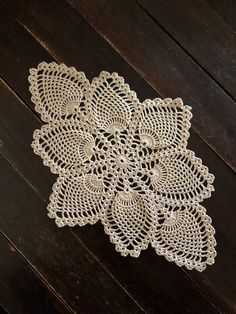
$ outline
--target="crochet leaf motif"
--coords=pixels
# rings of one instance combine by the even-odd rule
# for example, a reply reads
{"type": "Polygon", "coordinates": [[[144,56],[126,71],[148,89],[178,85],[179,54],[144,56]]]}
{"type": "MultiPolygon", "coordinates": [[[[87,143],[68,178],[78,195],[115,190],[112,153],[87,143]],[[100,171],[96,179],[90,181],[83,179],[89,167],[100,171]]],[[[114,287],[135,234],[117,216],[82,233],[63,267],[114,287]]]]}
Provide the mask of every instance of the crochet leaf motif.
{"type": "Polygon", "coordinates": [[[52,172],[58,174],[58,178],[53,187],[48,208],[48,216],[54,219],[58,227],[93,224],[100,220],[116,249],[123,256],[129,255],[136,257],[150,244],[158,255],[163,255],[169,261],[174,261],[177,265],[202,271],[209,265],[214,263],[216,243],[210,217],[199,203],[210,196],[213,189],[214,176],[208,172],[208,168],[187,147],[191,116],[191,107],[184,105],[180,97],[173,100],[169,98],[149,100],[140,103],[136,95],[117,73],[102,72],[90,84],[84,74],[62,64],[41,62],[36,69],[31,69],[29,79],[32,96],[36,111],[40,113],[42,120],[47,123],[34,132],[34,139],[32,145],[34,152],[42,158],[45,165],[50,167],[52,172]]]}

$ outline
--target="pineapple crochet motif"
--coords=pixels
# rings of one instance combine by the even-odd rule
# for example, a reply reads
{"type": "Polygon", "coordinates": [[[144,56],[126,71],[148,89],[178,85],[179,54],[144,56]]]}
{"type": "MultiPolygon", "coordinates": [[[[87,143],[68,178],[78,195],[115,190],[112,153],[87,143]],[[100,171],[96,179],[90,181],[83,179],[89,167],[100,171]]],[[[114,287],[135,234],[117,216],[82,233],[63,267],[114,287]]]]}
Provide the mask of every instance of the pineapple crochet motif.
{"type": "Polygon", "coordinates": [[[174,261],[177,265],[202,271],[209,265],[213,264],[216,255],[215,246],[214,229],[204,207],[199,203],[211,196],[214,177],[202,163],[187,147],[191,116],[191,107],[184,105],[181,99],[148,99],[141,103],[136,95],[117,73],[102,72],[90,83],[82,72],[78,72],[75,68],[57,64],[41,62],[36,69],[30,69],[29,83],[35,108],[45,123],[40,130],[35,130],[32,146],[35,153],[41,157],[45,165],[50,167],[52,172],[58,174],[58,178],[53,187],[48,208],[48,216],[54,219],[58,227],[93,224],[100,220],[116,249],[123,256],[129,255],[136,257],[150,244],[158,255],[163,255],[169,261],[174,261]]]}

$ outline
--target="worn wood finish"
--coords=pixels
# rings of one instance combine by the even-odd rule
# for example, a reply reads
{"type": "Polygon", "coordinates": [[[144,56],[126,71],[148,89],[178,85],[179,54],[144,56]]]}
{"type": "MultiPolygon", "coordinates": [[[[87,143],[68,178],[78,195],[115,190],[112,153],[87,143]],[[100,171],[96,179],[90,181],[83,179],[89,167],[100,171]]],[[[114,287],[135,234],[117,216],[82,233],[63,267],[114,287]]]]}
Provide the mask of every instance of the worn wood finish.
{"type": "Polygon", "coordinates": [[[236,34],[232,28],[225,22],[210,8],[208,4],[203,1],[195,0],[171,0],[167,1],[163,0],[137,0],[144,10],[158,22],[176,41],[188,53],[231,95],[236,99],[236,91],[235,87],[236,79],[236,34]]]}
{"type": "Polygon", "coordinates": [[[8,28],[6,27],[10,24],[9,23],[13,22],[22,14],[27,10],[30,5],[31,1],[29,0],[1,0],[0,5],[0,14],[1,28],[8,28]]]}
{"type": "MultiPolygon", "coordinates": [[[[10,243],[0,234],[0,249],[1,253],[0,264],[0,302],[7,312],[17,314],[21,313],[28,314],[57,314],[61,313],[65,314],[72,313],[55,295],[42,281],[29,266],[27,262],[22,259],[14,246],[10,243]]],[[[2,312],[0,307],[0,314],[2,312]]]]}
{"type": "Polygon", "coordinates": [[[2,191],[0,201],[1,210],[0,225],[1,232],[7,236],[17,247],[23,256],[30,261],[32,265],[55,290],[74,311],[88,313],[102,312],[119,313],[123,311],[134,313],[139,313],[143,312],[141,309],[132,299],[103,268],[81,243],[67,230],[58,229],[54,224],[48,224],[48,219],[46,215],[46,208],[45,204],[32,190],[26,182],[7,162],[1,155],[0,160],[0,168],[1,172],[0,187],[2,191]],[[13,195],[12,190],[17,191],[13,195]],[[6,190],[6,186],[11,187],[6,190]]]}
{"type": "MultiPolygon", "coordinates": [[[[115,252],[114,248],[100,226],[95,226],[80,228],[73,228],[71,232],[86,245],[89,250],[98,257],[99,261],[126,289],[138,302],[146,310],[153,313],[157,312],[166,313],[170,311],[174,311],[176,307],[180,308],[183,314],[189,311],[198,313],[202,308],[207,313],[213,313],[217,312],[216,310],[202,294],[198,289],[194,287],[189,279],[173,264],[168,263],[163,259],[156,256],[154,251],[150,251],[137,260],[130,258],[125,259],[115,252]],[[189,302],[189,299],[193,294],[197,304],[189,302]],[[168,297],[157,297],[162,295],[163,291],[168,291],[168,297]],[[151,266],[152,272],[147,277],[151,266]],[[175,290],[177,285],[182,289],[175,290]]],[[[37,187],[37,191],[41,196],[43,200],[47,200],[51,189],[51,182],[45,179],[44,186],[49,187],[46,195],[40,187],[38,172],[44,179],[44,168],[50,174],[49,170],[44,167],[42,163],[39,165],[37,160],[33,158],[33,153],[30,144],[32,140],[27,137],[27,132],[32,134],[33,130],[29,130],[21,129],[14,125],[9,129],[5,125],[10,125],[16,114],[19,125],[24,124],[28,120],[34,129],[39,127],[39,120],[10,91],[5,88],[2,92],[3,97],[3,104],[0,108],[1,115],[0,122],[5,121],[4,126],[0,128],[0,132],[2,136],[3,145],[2,154],[7,157],[10,162],[15,164],[18,159],[17,169],[33,187],[37,187]],[[20,147],[22,153],[18,154],[8,143],[8,138],[14,138],[15,144],[20,147]],[[32,172],[35,176],[28,177],[24,162],[25,159],[32,164],[32,172]],[[20,143],[23,137],[25,144],[24,148],[20,143]],[[27,157],[29,153],[32,154],[31,158],[27,157]],[[10,104],[6,106],[7,101],[10,104]]],[[[46,216],[46,204],[39,214],[48,220],[46,216]]],[[[97,275],[97,270],[90,269],[92,278],[97,275]]],[[[48,221],[48,224],[54,228],[54,221],[48,221]]],[[[68,230],[68,228],[63,228],[61,235],[68,230]]],[[[73,253],[71,259],[75,258],[73,253]]],[[[95,292],[99,298],[98,292],[95,292]]],[[[68,242],[68,239],[63,240],[68,242]]]]}
{"type": "MultiPolygon", "coordinates": [[[[140,308],[125,291],[98,262],[84,246],[78,237],[73,236],[69,229],[58,229],[54,223],[50,224],[46,215],[46,203],[33,193],[30,179],[27,177],[31,187],[26,186],[25,182],[7,163],[1,156],[0,169],[1,173],[0,186],[1,191],[0,204],[1,211],[0,224],[0,230],[14,243],[24,256],[32,265],[55,290],[75,311],[105,311],[117,313],[124,310],[136,313],[143,312],[140,308]],[[12,191],[16,191],[13,195],[12,191]]],[[[31,139],[24,135],[32,133],[34,128],[40,125],[38,119],[34,120],[34,126],[30,117],[34,117],[31,111],[22,108],[21,104],[8,88],[1,82],[1,101],[0,132],[2,141],[0,151],[18,169],[24,158],[29,164],[34,164],[31,170],[38,178],[42,176],[45,180],[45,184],[49,188],[47,179],[49,176],[44,177],[40,167],[36,170],[36,165],[33,160],[33,152],[30,153],[30,145],[31,139]],[[10,139],[14,140],[15,146],[19,146],[21,152],[14,151],[10,143],[10,139]],[[13,151],[17,154],[13,159],[11,155],[13,151]],[[7,112],[12,116],[7,119],[7,112]],[[18,165],[14,164],[17,158],[18,165]],[[21,145],[24,140],[25,146],[21,145]],[[27,157],[28,153],[32,155],[27,157]]]]}
{"type": "Polygon", "coordinates": [[[142,8],[134,1],[105,1],[94,0],[90,1],[78,0],[70,0],[70,2],[124,58],[162,97],[181,97],[187,103],[193,107],[193,129],[236,171],[235,153],[236,154],[235,136],[236,122],[236,109],[234,101],[205,72],[186,54],[150,16],[146,14],[142,8]]]}
{"type": "MultiPolygon", "coordinates": [[[[4,158],[0,156],[0,188],[3,192],[0,196],[0,228],[13,244],[24,259],[25,267],[37,272],[45,285],[50,285],[55,293],[74,311],[85,313],[134,313],[138,312],[157,313],[236,313],[235,297],[236,293],[235,274],[236,267],[234,226],[236,197],[235,192],[235,176],[223,161],[192,130],[189,145],[216,176],[216,191],[211,198],[204,203],[217,231],[216,237],[218,242],[216,264],[202,273],[183,270],[159,257],[150,249],[142,253],[139,259],[124,258],[114,251],[114,247],[104,233],[101,225],[59,229],[46,216],[46,207],[52,184],[56,177],[50,173],[48,168],[44,167],[39,157],[34,155],[30,146],[33,130],[40,127],[42,123],[35,114],[28,89],[28,69],[35,66],[41,61],[57,60],[84,70],[90,79],[102,70],[116,71],[125,77],[127,82],[138,94],[141,99],[158,97],[157,90],[161,91],[170,80],[164,69],[170,69],[169,61],[176,68],[176,61],[168,50],[172,48],[182,66],[187,55],[174,44],[162,28],[162,35],[157,32],[156,23],[140,8],[137,12],[133,2],[109,2],[108,12],[118,17],[127,4],[127,10],[117,24],[110,20],[103,19],[104,27],[110,24],[110,30],[105,29],[95,23],[97,15],[89,21],[98,28],[105,40],[83,19],[77,11],[64,1],[33,1],[24,9],[19,6],[18,14],[6,13],[5,24],[0,33],[0,72],[5,81],[1,86],[0,117],[0,151],[4,158]],[[137,66],[145,55],[143,45],[137,50],[140,38],[144,38],[147,43],[153,43],[154,34],[163,48],[159,50],[154,43],[155,52],[167,49],[162,55],[161,71],[163,83],[160,78],[156,90],[152,89],[148,80],[140,71],[140,67],[146,68],[145,62],[137,66]],[[131,37],[131,43],[136,50],[134,54],[130,54],[130,43],[119,38],[123,26],[127,28],[123,38],[127,40],[130,31],[136,30],[131,37]],[[127,22],[127,15],[132,20],[131,24],[127,22]],[[139,20],[140,28],[136,27],[139,20]],[[118,9],[115,13],[113,7],[118,9]],[[137,72],[141,73],[145,80],[137,72]]],[[[220,105],[225,98],[227,111],[235,102],[229,102],[219,86],[211,81],[210,77],[191,60],[187,69],[177,67],[180,78],[186,85],[188,72],[190,83],[198,77],[198,87],[192,90],[194,98],[200,90],[199,101],[204,95],[200,88],[210,90],[210,100],[209,109],[205,108],[201,109],[197,103],[194,109],[198,116],[194,123],[195,130],[201,113],[209,116],[202,121],[215,121],[217,108],[212,110],[213,99],[221,92],[220,105]],[[204,84],[200,85],[199,81],[202,76],[204,84]],[[214,119],[208,117],[214,114],[214,119]]],[[[107,9],[107,1],[99,1],[91,10],[91,14],[107,9]]],[[[172,92],[180,87],[171,81],[172,92]]],[[[218,132],[226,126],[224,118],[218,132]]]]}
{"type": "Polygon", "coordinates": [[[235,16],[236,12],[236,1],[234,0],[205,0],[219,15],[220,16],[235,30],[236,30],[236,20],[235,16]]]}
{"type": "MultiPolygon", "coordinates": [[[[168,304],[168,300],[163,298],[157,299],[161,292],[168,290],[171,297],[171,304],[174,312],[179,300],[185,309],[192,306],[189,302],[189,285],[183,280],[175,266],[158,257],[150,250],[146,252],[137,260],[121,258],[114,250],[113,246],[108,242],[108,238],[104,235],[100,225],[91,227],[73,228],[73,230],[114,276],[120,281],[145,309],[154,309],[163,311],[168,304]],[[147,279],[148,269],[153,269],[147,279]]],[[[217,263],[213,267],[202,273],[189,272],[189,274],[207,295],[222,309],[230,311],[234,308],[234,295],[236,291],[235,283],[232,279],[235,274],[234,268],[236,263],[232,248],[234,230],[231,223],[235,216],[234,203],[236,199],[232,198],[235,182],[234,175],[215,154],[196,134],[192,133],[189,147],[195,150],[197,155],[202,157],[205,164],[209,166],[216,175],[216,192],[207,204],[207,208],[217,229],[218,253],[217,263]],[[225,224],[222,225],[222,208],[225,208],[224,199],[227,199],[227,211],[224,215],[225,224]],[[225,277],[224,267],[232,276],[225,277]]],[[[26,152],[19,158],[12,148],[5,147],[5,154],[13,163],[17,162],[18,169],[30,182],[33,186],[37,187],[38,193],[47,200],[50,192],[51,182],[46,179],[42,188],[38,176],[39,168],[44,178],[45,169],[49,173],[48,169],[44,168],[38,157],[34,158],[30,146],[31,138],[27,137],[27,132],[31,134],[31,130],[20,132],[19,128],[13,127],[10,137],[18,139],[25,138],[26,146],[21,150],[26,152]],[[24,164],[25,156],[32,153],[30,159],[34,170],[33,175],[29,178],[24,164]],[[47,187],[46,193],[43,191],[47,187]]],[[[29,63],[33,64],[40,56],[42,49],[33,38],[27,37],[28,42],[26,51],[20,47],[16,52],[20,60],[24,60],[24,55],[31,56],[29,63]]],[[[28,85],[22,88],[21,83],[22,77],[17,78],[6,68],[3,76],[17,91],[21,90],[21,95],[27,95],[28,85]]],[[[33,130],[37,126],[38,122],[29,117],[29,111],[21,109],[18,105],[11,111],[18,116],[19,126],[27,120],[31,121],[33,130]]],[[[97,61],[99,67],[111,68],[122,64],[119,57],[112,54],[110,59],[97,61]]],[[[138,79],[140,89],[144,94],[149,93],[154,97],[159,96],[142,80],[138,79]]],[[[85,66],[88,70],[95,69],[96,55],[90,54],[85,66]]],[[[125,77],[132,77],[133,85],[137,76],[130,67],[126,65],[125,77]]],[[[19,73],[27,74],[28,69],[23,61],[18,63],[19,73]]],[[[13,119],[12,114],[7,110],[1,110],[4,114],[3,120],[9,122],[13,119]]],[[[73,53],[77,56],[77,60],[86,60],[79,47],[73,53]]],[[[8,49],[13,51],[16,46],[12,41],[13,36],[9,33],[8,49]]],[[[14,35],[20,36],[23,29],[16,25],[14,35]]],[[[53,54],[61,61],[61,55],[53,46],[53,54]]],[[[73,26],[74,31],[78,33],[79,29],[73,26]]],[[[3,135],[7,133],[0,130],[3,135]]],[[[106,51],[106,45],[102,48],[106,51]]],[[[98,47],[101,49],[102,43],[98,47]]],[[[51,45],[48,50],[52,50],[51,45]]],[[[74,63],[77,67],[75,58],[74,63]]],[[[67,55],[67,58],[73,57],[67,55]]]]}
{"type": "MultiPolygon", "coordinates": [[[[0,33],[0,40],[1,44],[0,55],[0,62],[1,74],[4,79],[14,90],[19,96],[22,99],[33,107],[33,105],[30,99],[31,95],[29,91],[29,81],[28,83],[29,68],[36,66],[40,62],[44,60],[49,62],[54,60],[43,48],[35,44],[34,39],[32,42],[32,36],[17,23],[12,23],[8,28],[0,33]],[[19,46],[19,37],[22,43],[19,46]],[[10,77],[7,73],[11,73],[10,77]]],[[[6,158],[10,158],[9,155],[11,151],[16,151],[15,158],[12,162],[16,168],[19,166],[19,162],[21,162],[21,166],[24,170],[25,175],[30,182],[37,172],[42,162],[29,150],[29,144],[32,140],[32,133],[35,128],[39,128],[41,124],[40,121],[32,123],[25,116],[24,121],[15,119],[14,128],[19,133],[23,131],[26,137],[22,137],[18,145],[15,145],[15,140],[13,136],[7,136],[2,144],[1,151],[5,153],[6,158]],[[28,156],[26,156],[21,160],[19,157],[24,150],[28,151],[28,156]],[[30,162],[28,161],[33,158],[34,162],[30,162]]],[[[56,176],[50,173],[47,168],[43,167],[41,171],[41,175],[38,177],[38,181],[34,188],[38,191],[42,191],[42,193],[49,195],[50,191],[45,183],[46,182],[52,186],[56,179],[56,176]]],[[[3,119],[0,128],[5,129],[9,128],[4,117],[3,119]]],[[[8,106],[6,106],[4,110],[8,110],[8,106]]],[[[9,121],[10,125],[14,123],[9,121]]],[[[3,117],[3,112],[0,113],[3,117]]],[[[3,142],[2,135],[1,138],[3,142]]]]}
{"type": "MultiPolygon", "coordinates": [[[[39,47],[32,44],[32,36],[21,26],[16,22],[8,24],[7,28],[3,28],[0,32],[0,41],[1,45],[0,54],[0,63],[1,75],[7,82],[7,77],[4,73],[11,72],[11,81],[9,82],[12,88],[15,89],[19,96],[25,101],[30,102],[31,95],[29,91],[29,81],[28,83],[29,68],[37,66],[38,63],[42,61],[49,62],[54,61],[53,57],[47,53],[43,47],[39,47]],[[23,72],[14,70],[24,65],[25,71],[23,72]],[[20,44],[18,43],[20,38],[20,44]],[[32,56],[33,58],[33,64],[32,61],[32,56]],[[17,88],[14,86],[17,85],[17,88]]],[[[32,106],[33,109],[33,103],[32,106]]]]}

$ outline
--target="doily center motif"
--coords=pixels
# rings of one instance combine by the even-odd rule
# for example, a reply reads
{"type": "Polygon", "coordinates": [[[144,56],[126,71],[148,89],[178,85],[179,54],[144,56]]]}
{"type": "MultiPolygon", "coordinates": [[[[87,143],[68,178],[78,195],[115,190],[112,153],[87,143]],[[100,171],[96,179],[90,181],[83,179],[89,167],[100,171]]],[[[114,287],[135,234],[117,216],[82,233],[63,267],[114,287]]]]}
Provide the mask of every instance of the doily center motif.
{"type": "Polygon", "coordinates": [[[89,83],[83,72],[79,72],[74,68],[69,68],[63,64],[41,62],[36,69],[30,69],[29,83],[35,108],[45,123],[39,130],[35,130],[32,146],[35,153],[41,157],[45,165],[49,166],[52,172],[58,174],[58,179],[53,186],[48,207],[48,216],[54,219],[58,227],[93,224],[100,220],[116,249],[123,256],[139,257],[141,251],[147,248],[150,243],[158,255],[163,255],[169,261],[174,261],[177,265],[202,271],[209,265],[214,264],[216,242],[214,229],[204,207],[200,203],[206,198],[210,197],[213,190],[214,177],[196,156],[187,147],[191,116],[191,108],[183,104],[182,99],[148,99],[141,103],[137,96],[117,73],[102,72],[89,83]]]}

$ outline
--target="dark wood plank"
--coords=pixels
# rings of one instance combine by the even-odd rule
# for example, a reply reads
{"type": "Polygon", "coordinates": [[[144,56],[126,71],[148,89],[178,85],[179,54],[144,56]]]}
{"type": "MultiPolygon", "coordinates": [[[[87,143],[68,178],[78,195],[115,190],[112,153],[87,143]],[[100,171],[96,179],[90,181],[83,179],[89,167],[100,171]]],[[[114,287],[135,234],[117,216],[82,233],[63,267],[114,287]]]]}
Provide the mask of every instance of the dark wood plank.
{"type": "Polygon", "coordinates": [[[235,157],[236,151],[235,139],[236,121],[236,109],[235,102],[197,65],[168,35],[151,17],[147,15],[139,5],[133,1],[103,1],[95,0],[89,1],[79,0],[70,0],[70,2],[96,29],[132,66],[162,97],[179,97],[183,98],[184,102],[193,107],[193,112],[194,116],[192,123],[194,130],[236,171],[236,164],[235,157]]]}
{"type": "Polygon", "coordinates": [[[31,1],[29,0],[1,0],[0,5],[0,14],[1,28],[7,28],[8,25],[16,20],[21,14],[25,12],[30,5],[31,1]]]}
{"type": "MultiPolygon", "coordinates": [[[[58,229],[54,223],[50,223],[46,215],[46,205],[18,173],[1,156],[0,161],[0,188],[1,192],[0,199],[1,214],[0,219],[0,229],[18,249],[21,253],[41,275],[44,279],[63,299],[74,311],[85,313],[105,312],[114,313],[138,313],[143,312],[137,304],[104,268],[84,246],[79,238],[74,236],[69,229],[58,229]]],[[[19,162],[25,158],[30,166],[33,162],[33,154],[26,156],[30,151],[29,137],[22,137],[22,130],[25,135],[32,134],[32,129],[40,125],[37,119],[32,126],[32,122],[23,121],[19,116],[27,112],[16,97],[1,83],[1,99],[0,120],[2,144],[0,148],[0,152],[12,162],[17,159],[17,156],[10,158],[11,142],[14,141],[15,147],[19,145],[23,151],[17,152],[19,162]],[[6,119],[7,113],[11,114],[11,121],[6,119]],[[21,129],[18,128],[21,120],[21,129]],[[23,141],[25,145],[21,146],[23,141]]],[[[42,176],[42,167],[34,165],[31,170],[38,177],[42,176]]],[[[29,119],[33,115],[29,110],[25,117],[29,119]]]]}
{"type": "MultiPolygon", "coordinates": [[[[188,309],[193,312],[199,310],[197,306],[203,307],[196,292],[180,274],[180,270],[174,265],[155,255],[151,249],[143,253],[139,259],[135,260],[121,257],[114,251],[114,247],[109,242],[108,238],[104,236],[101,226],[96,225],[91,227],[73,228],[74,231],[105,266],[147,310],[159,312],[168,310],[169,306],[173,313],[178,306],[184,312],[188,309]]],[[[202,273],[189,272],[188,274],[200,287],[220,308],[231,312],[234,307],[234,297],[236,289],[233,279],[235,275],[235,257],[233,253],[234,242],[233,237],[234,231],[231,222],[235,216],[234,204],[235,200],[234,192],[235,178],[233,174],[207,145],[192,132],[189,147],[196,151],[197,155],[202,157],[204,162],[216,174],[216,192],[207,204],[209,215],[213,217],[213,222],[217,229],[218,251],[219,255],[214,266],[202,273]],[[224,208],[227,199],[227,208],[224,213],[225,224],[222,223],[222,208],[224,208]],[[230,276],[225,276],[224,267],[226,267],[230,276]],[[229,262],[224,263],[224,259],[229,262]]],[[[140,77],[111,50],[109,46],[96,37],[95,45],[104,52],[100,57],[94,52],[80,49],[81,41],[74,41],[79,43],[72,53],[68,48],[66,53],[63,44],[61,50],[57,46],[53,46],[53,54],[58,53],[58,59],[76,66],[88,69],[89,74],[102,68],[109,69],[121,68],[129,84],[132,80],[131,86],[138,84],[141,95],[155,97],[159,96],[140,77]],[[104,59],[103,55],[110,56],[104,59]],[[82,58],[84,64],[80,64],[82,58]]],[[[17,64],[17,72],[20,73],[18,80],[13,79],[14,87],[17,91],[23,77],[21,73],[28,75],[24,63],[24,54],[31,55],[31,64],[40,57],[41,50],[39,46],[37,54],[37,44],[31,37],[31,44],[26,45],[33,53],[19,49],[15,52],[22,61],[17,64]]],[[[43,173],[43,167],[41,162],[41,167],[37,164],[35,175],[31,177],[30,181],[33,186],[37,186],[38,191],[47,200],[52,183],[45,181],[45,185],[48,189],[48,193],[43,193],[44,188],[38,180],[38,168],[43,173]]],[[[12,148],[8,148],[6,144],[5,151],[14,163],[17,158],[19,171],[27,175],[23,161],[28,152],[22,150],[23,155],[17,156],[12,148]]],[[[74,40],[75,34],[80,34],[80,29],[85,30],[85,26],[77,26],[72,22],[79,19],[71,16],[68,23],[71,27],[68,32],[74,40]]],[[[27,134],[22,133],[12,125],[11,138],[27,138],[27,134]]],[[[13,111],[18,109],[17,114],[18,120],[25,119],[30,120],[29,115],[18,106],[13,111]]],[[[7,66],[3,73],[8,82],[12,82],[12,71],[7,71],[7,66]]],[[[13,118],[9,111],[5,111],[3,120],[11,122],[13,118]]],[[[15,44],[11,47],[10,43],[13,37],[10,31],[8,50],[15,49],[15,44]]],[[[25,96],[28,87],[27,82],[21,92],[25,96]]],[[[30,151],[30,140],[27,139],[25,149],[30,151]]],[[[65,36],[69,42],[68,35],[62,34],[62,38],[53,39],[61,41],[65,36]]],[[[22,29],[18,28],[17,38],[20,38],[22,29]]],[[[95,37],[89,35],[92,45],[95,37]]],[[[36,163],[35,158],[31,157],[31,164],[36,163]]],[[[1,134],[7,134],[1,130],[1,134]]],[[[51,18],[53,23],[55,19],[51,18]]]]}
{"type": "Polygon", "coordinates": [[[144,10],[173,37],[175,41],[189,53],[215,80],[232,96],[236,99],[236,91],[235,87],[236,81],[236,34],[230,26],[215,13],[208,4],[200,0],[157,0],[137,0],[144,10]]]}
{"type": "MultiPolygon", "coordinates": [[[[31,95],[29,91],[28,74],[29,76],[29,68],[33,67],[38,63],[44,60],[48,62],[55,60],[41,47],[32,43],[30,39],[31,37],[24,29],[17,24],[10,24],[8,28],[0,33],[1,50],[0,55],[0,67],[2,76],[15,90],[20,96],[22,98],[29,103],[31,103],[31,95]],[[20,37],[21,44],[19,45],[19,39],[20,37]],[[11,76],[6,74],[11,72],[11,76]]],[[[28,131],[40,127],[40,123],[38,120],[38,125],[33,121],[33,126],[26,116],[24,121],[15,119],[14,126],[17,132],[24,131],[26,137],[23,137],[16,147],[14,137],[9,136],[3,140],[8,143],[7,148],[3,142],[1,148],[7,158],[8,158],[11,151],[16,151],[16,157],[13,162],[16,167],[19,167],[19,162],[21,163],[21,167],[23,167],[25,175],[30,182],[34,178],[35,174],[40,167],[41,161],[27,149],[29,144],[32,140],[32,132],[28,131]],[[21,160],[18,157],[22,151],[28,151],[29,156],[21,160]],[[30,163],[27,161],[33,157],[34,162],[30,163]]],[[[41,190],[43,194],[47,194],[50,192],[44,182],[46,181],[51,185],[55,182],[56,176],[48,172],[48,169],[44,168],[41,176],[38,176],[38,185],[34,186],[37,191],[41,190]]],[[[8,127],[7,122],[3,119],[1,127],[7,129],[8,127]]],[[[8,107],[4,108],[7,110],[8,107]]]]}
{"type": "Polygon", "coordinates": [[[41,314],[72,313],[59,299],[51,290],[50,291],[30,267],[28,263],[22,259],[20,255],[12,245],[0,234],[0,249],[1,253],[0,264],[0,303],[7,312],[17,314],[41,314]]]}
{"type": "Polygon", "coordinates": [[[0,305],[0,314],[7,314],[7,313],[3,306],[0,305]]]}
{"type": "MultiPolygon", "coordinates": [[[[7,28],[3,28],[0,32],[0,66],[1,76],[8,82],[7,72],[11,73],[11,81],[9,81],[10,84],[25,102],[26,101],[30,103],[31,95],[28,88],[25,87],[29,85],[28,80],[29,68],[37,66],[37,64],[43,61],[50,62],[55,60],[52,56],[47,53],[44,48],[37,45],[33,45],[31,40],[32,36],[22,27],[16,22],[9,24],[7,28]],[[23,72],[14,70],[17,69],[24,63],[25,71],[23,72]],[[21,42],[19,46],[19,37],[21,42]]],[[[33,109],[33,103],[32,106],[33,109]]]]}
{"type": "Polygon", "coordinates": [[[235,30],[236,30],[236,17],[235,19],[236,11],[236,1],[234,0],[205,0],[219,15],[220,16],[235,30]]]}
{"type": "MultiPolygon", "coordinates": [[[[164,313],[172,313],[177,306],[183,314],[189,312],[198,313],[202,308],[207,313],[216,313],[217,311],[202,294],[183,273],[172,264],[168,263],[163,259],[157,257],[153,250],[143,254],[141,259],[136,260],[129,258],[125,259],[115,252],[113,245],[109,243],[109,239],[104,233],[100,225],[82,228],[73,228],[73,231],[68,231],[68,228],[60,229],[61,240],[55,239],[56,245],[60,245],[60,240],[64,246],[68,240],[62,240],[65,231],[68,238],[68,232],[75,234],[78,239],[82,239],[83,243],[96,255],[100,263],[105,266],[116,280],[121,283],[130,294],[140,303],[144,310],[153,313],[159,312],[164,313]],[[189,301],[194,295],[194,302],[189,301]],[[150,266],[153,272],[150,275],[150,266]],[[182,288],[176,290],[176,286],[182,288]]],[[[32,134],[31,126],[35,124],[35,128],[39,128],[39,121],[27,107],[8,91],[5,88],[2,92],[2,106],[0,106],[0,132],[3,144],[1,151],[3,155],[9,159],[11,163],[15,164],[17,159],[17,169],[25,176],[27,180],[32,186],[37,187],[38,193],[45,199],[47,199],[51,189],[51,183],[45,179],[44,185],[48,187],[48,192],[45,194],[41,188],[38,180],[39,174],[44,177],[43,174],[44,168],[43,164],[39,165],[34,157],[30,144],[32,140],[28,138],[28,134],[32,134]],[[28,177],[23,158],[31,164],[33,176],[28,177]],[[15,145],[20,147],[21,152],[15,150],[9,142],[9,138],[14,138],[15,145]],[[25,123],[28,125],[27,129],[17,127],[25,123]],[[25,147],[19,143],[24,139],[25,147]],[[30,121],[28,124],[26,120],[30,121]],[[30,158],[28,154],[32,155],[30,158]]],[[[53,230],[57,228],[46,216],[46,203],[44,211],[41,207],[41,213],[38,219],[43,220],[42,226],[53,230]],[[48,226],[44,226],[44,219],[48,219],[48,226]]],[[[88,282],[84,288],[84,290],[89,284],[93,290],[93,284],[91,283],[97,275],[97,270],[91,270],[89,266],[90,278],[87,278],[88,282]]],[[[92,291],[94,295],[94,303],[100,298],[100,294],[105,292],[92,291]]],[[[120,305],[123,312],[127,312],[125,303],[120,301],[121,295],[117,302],[121,303],[120,305]]],[[[71,264],[73,259],[75,264],[81,261],[74,261],[74,254],[70,253],[71,264]]],[[[76,287],[67,287],[65,291],[61,291],[62,295],[68,290],[76,287]]],[[[30,213],[28,220],[30,224],[32,219],[30,213]]],[[[84,264],[79,266],[82,272],[84,264]]],[[[60,278],[56,279],[63,281],[65,277],[60,278]]],[[[9,225],[8,219],[4,224],[9,225]]],[[[78,254],[83,255],[77,248],[78,254]]],[[[73,243],[71,249],[75,250],[73,243]]],[[[84,283],[81,283],[81,290],[84,283]]],[[[20,245],[17,241],[16,246],[20,245]]],[[[69,253],[63,253],[67,256],[69,253]]],[[[53,276],[47,273],[47,276],[53,276]]],[[[77,293],[73,291],[70,293],[77,293]]]]}

